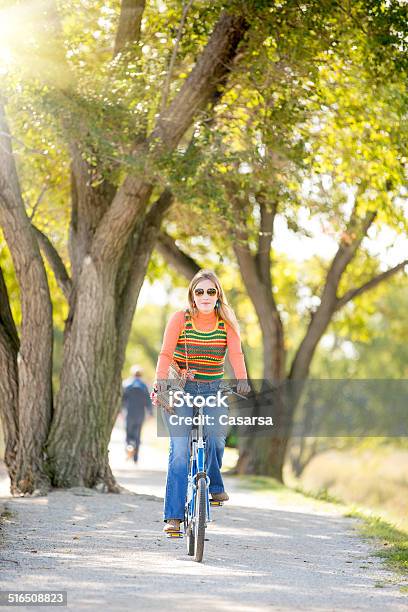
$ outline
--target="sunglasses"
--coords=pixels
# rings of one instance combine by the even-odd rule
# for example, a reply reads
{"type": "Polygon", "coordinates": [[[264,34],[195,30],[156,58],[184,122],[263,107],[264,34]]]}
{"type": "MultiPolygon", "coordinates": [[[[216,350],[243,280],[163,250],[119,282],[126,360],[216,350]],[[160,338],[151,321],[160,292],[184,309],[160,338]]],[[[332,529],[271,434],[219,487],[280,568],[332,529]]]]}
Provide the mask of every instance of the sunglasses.
{"type": "MultiPolygon", "coordinates": [[[[208,296],[214,296],[217,294],[217,290],[214,288],[210,288],[206,290],[208,296]]],[[[194,290],[194,294],[197,296],[203,296],[204,294],[204,289],[199,288],[194,290]]]]}

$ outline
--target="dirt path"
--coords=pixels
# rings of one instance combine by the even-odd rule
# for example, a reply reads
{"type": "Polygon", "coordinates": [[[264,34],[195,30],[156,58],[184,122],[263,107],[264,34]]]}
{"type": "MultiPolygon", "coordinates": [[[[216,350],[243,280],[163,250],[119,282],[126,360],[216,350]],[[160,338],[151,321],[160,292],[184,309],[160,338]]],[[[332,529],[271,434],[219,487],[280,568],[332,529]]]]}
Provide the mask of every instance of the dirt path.
{"type": "Polygon", "coordinates": [[[111,446],[111,461],[118,479],[124,486],[141,494],[106,495],[79,489],[66,492],[53,492],[46,498],[9,498],[3,486],[2,501],[13,516],[6,522],[0,547],[1,590],[67,589],[69,610],[98,610],[103,605],[109,610],[189,610],[204,607],[221,611],[248,612],[252,610],[406,610],[408,598],[398,589],[398,580],[372,553],[372,545],[362,540],[355,531],[356,520],[342,517],[338,508],[311,501],[289,503],[273,494],[248,494],[232,478],[226,482],[232,500],[222,508],[214,509],[214,520],[209,526],[204,563],[198,565],[186,555],[184,539],[171,541],[162,536],[162,498],[165,476],[165,457],[161,451],[146,446],[142,449],[140,466],[135,467],[124,460],[120,431],[116,429],[111,446]]]}

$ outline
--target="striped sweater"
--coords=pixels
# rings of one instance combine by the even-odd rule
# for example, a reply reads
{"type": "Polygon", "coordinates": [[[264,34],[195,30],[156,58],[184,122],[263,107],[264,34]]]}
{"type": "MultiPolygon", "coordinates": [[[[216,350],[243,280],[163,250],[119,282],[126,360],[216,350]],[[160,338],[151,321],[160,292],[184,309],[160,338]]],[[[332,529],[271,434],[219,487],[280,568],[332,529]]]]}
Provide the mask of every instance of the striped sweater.
{"type": "MultiPolygon", "coordinates": [[[[204,314],[199,312],[197,316],[187,322],[187,346],[189,367],[196,371],[195,379],[210,380],[222,377],[224,372],[224,359],[228,349],[228,357],[237,379],[247,379],[247,374],[239,336],[232,327],[223,321],[217,319],[215,312],[204,314]]],[[[156,380],[167,378],[170,361],[174,357],[183,368],[185,364],[184,327],[184,311],[177,311],[172,316],[167,324],[156,370],[156,380]]]]}

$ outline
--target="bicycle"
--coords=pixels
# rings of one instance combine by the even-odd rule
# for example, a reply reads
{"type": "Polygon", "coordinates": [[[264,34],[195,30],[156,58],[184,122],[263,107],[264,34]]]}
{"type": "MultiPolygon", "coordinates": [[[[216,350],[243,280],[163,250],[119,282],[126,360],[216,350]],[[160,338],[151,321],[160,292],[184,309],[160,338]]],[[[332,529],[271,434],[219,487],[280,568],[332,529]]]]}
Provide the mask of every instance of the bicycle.
{"type": "MultiPolygon", "coordinates": [[[[184,534],[186,538],[188,556],[193,556],[195,561],[201,562],[203,557],[205,538],[205,532],[208,522],[212,522],[210,506],[223,506],[223,501],[210,500],[209,495],[210,479],[206,472],[206,441],[203,430],[203,406],[193,408],[193,424],[189,436],[189,462],[188,479],[184,519],[184,534]]],[[[234,394],[244,399],[248,398],[234,391],[232,386],[223,386],[222,389],[226,395],[234,394]]],[[[172,538],[184,537],[181,531],[171,531],[167,533],[167,537],[172,538]]]]}

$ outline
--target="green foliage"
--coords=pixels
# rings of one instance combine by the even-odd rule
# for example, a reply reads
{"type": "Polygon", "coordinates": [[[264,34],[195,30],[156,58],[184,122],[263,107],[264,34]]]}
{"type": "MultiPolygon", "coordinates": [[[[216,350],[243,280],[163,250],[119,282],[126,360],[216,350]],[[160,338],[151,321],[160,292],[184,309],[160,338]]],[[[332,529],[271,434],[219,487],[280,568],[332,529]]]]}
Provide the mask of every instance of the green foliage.
{"type": "Polygon", "coordinates": [[[347,60],[333,58],[330,65],[321,65],[319,85],[321,99],[320,106],[312,116],[312,124],[309,129],[309,142],[310,160],[316,177],[310,181],[316,195],[311,197],[316,212],[331,208],[332,218],[344,209],[350,189],[354,190],[362,214],[367,209],[378,210],[377,222],[387,223],[398,231],[407,229],[403,208],[405,203],[403,187],[406,175],[406,120],[407,99],[405,87],[400,80],[374,85],[369,75],[361,67],[362,49],[352,50],[347,60]],[[337,206],[333,207],[333,194],[337,201],[337,206]],[[320,181],[325,178],[325,187],[320,181]]]}
{"type": "Polygon", "coordinates": [[[384,558],[392,569],[396,570],[408,576],[408,534],[404,531],[397,529],[392,525],[378,517],[374,516],[369,516],[363,512],[355,511],[350,511],[345,516],[361,518],[363,522],[358,529],[362,535],[376,540],[381,549],[376,552],[376,555],[384,558]]]}
{"type": "Polygon", "coordinates": [[[332,321],[330,331],[326,337],[326,341],[319,346],[312,367],[311,378],[380,378],[397,378],[406,379],[408,374],[407,330],[405,322],[405,315],[408,296],[408,283],[406,278],[401,279],[396,277],[357,298],[338,313],[332,321]]]}
{"type": "Polygon", "coordinates": [[[317,500],[326,502],[334,504],[340,504],[343,502],[328,492],[327,488],[324,487],[315,492],[313,491],[305,491],[302,487],[298,486],[293,488],[296,492],[300,493],[306,497],[310,497],[317,500]]]}
{"type": "MultiPolygon", "coordinates": [[[[179,30],[184,3],[174,0],[147,2],[142,25],[142,39],[113,58],[113,47],[121,3],[75,0],[58,2],[59,19],[49,3],[35,2],[26,7],[18,3],[2,2],[1,19],[13,25],[0,44],[10,46],[13,59],[3,75],[2,83],[27,213],[48,234],[68,266],[67,239],[70,216],[70,159],[68,142],[74,140],[91,168],[90,184],[96,189],[106,180],[118,186],[128,172],[142,172],[156,181],[155,197],[164,185],[172,188],[176,202],[165,223],[179,245],[202,265],[217,269],[242,325],[244,344],[253,374],[261,372],[261,336],[254,310],[244,290],[232,249],[238,229],[247,228],[249,248],[254,252],[259,238],[260,203],[278,206],[279,220],[299,239],[311,235],[304,218],[319,219],[323,232],[337,241],[343,236],[351,207],[356,203],[361,218],[368,209],[378,211],[374,227],[341,281],[340,294],[368,279],[383,269],[367,243],[383,226],[401,234],[407,231],[405,182],[407,169],[406,21],[403,1],[345,3],[249,0],[193,2],[186,20],[171,75],[167,74],[179,30]],[[147,158],[141,144],[152,129],[162,106],[165,84],[169,75],[168,106],[180,90],[206,43],[222,10],[241,12],[243,7],[250,26],[227,83],[220,84],[220,97],[213,108],[204,108],[175,151],[147,158]]],[[[317,372],[392,372],[392,365],[385,366],[389,345],[398,372],[406,374],[405,334],[398,325],[406,299],[383,286],[360,298],[336,315],[331,330],[340,342],[332,352],[333,366],[328,367],[329,353],[322,348],[315,363],[317,372]],[[361,360],[345,359],[341,344],[348,341],[356,345],[361,360]],[[378,368],[367,353],[374,342],[379,355],[378,368]],[[376,300],[380,300],[383,310],[380,320],[376,300]]],[[[286,253],[272,249],[274,295],[285,326],[288,364],[297,348],[321,293],[329,261],[323,252],[299,265],[286,253]]],[[[155,253],[149,266],[148,281],[162,278],[182,292],[186,285],[155,253]]],[[[5,270],[16,320],[20,322],[17,287],[7,250],[0,250],[0,261],[5,270]]],[[[67,306],[48,268],[57,329],[62,328],[67,306]]],[[[154,367],[141,346],[127,360],[141,360],[147,369],[154,367]]],[[[143,324],[135,342],[148,341],[143,324]]],[[[142,310],[136,316],[146,323],[142,310]]]]}

